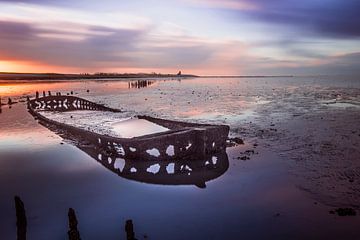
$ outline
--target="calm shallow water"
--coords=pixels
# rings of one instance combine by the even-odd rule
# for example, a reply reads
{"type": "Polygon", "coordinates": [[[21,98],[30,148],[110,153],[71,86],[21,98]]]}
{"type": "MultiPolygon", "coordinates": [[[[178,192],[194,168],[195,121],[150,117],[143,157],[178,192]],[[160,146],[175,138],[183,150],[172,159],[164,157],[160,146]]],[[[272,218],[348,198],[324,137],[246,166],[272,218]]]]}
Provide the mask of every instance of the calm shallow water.
{"type": "Polygon", "coordinates": [[[101,134],[106,134],[106,135],[124,138],[131,138],[149,134],[164,132],[170,130],[166,128],[146,120],[142,119],[132,116],[127,112],[121,113],[105,112],[99,111],[82,110],[78,111],[60,112],[41,111],[41,114],[49,119],[53,120],[83,129],[92,131],[101,134]]]}
{"type": "MultiPolygon", "coordinates": [[[[188,121],[228,124],[231,128],[231,135],[245,138],[246,145],[226,149],[230,168],[222,175],[206,184],[206,188],[200,188],[195,185],[185,185],[181,186],[148,184],[122,178],[107,169],[83,151],[67,142],[54,133],[40,125],[27,113],[24,103],[14,104],[11,109],[3,105],[0,117],[0,234],[2,239],[15,239],[15,215],[13,195],[21,195],[27,211],[29,239],[66,239],[67,223],[67,208],[72,207],[76,209],[82,239],[125,239],[124,226],[125,219],[133,219],[137,238],[142,240],[145,233],[150,239],[198,239],[281,238],[302,239],[307,238],[348,239],[360,237],[358,217],[340,218],[327,213],[334,207],[350,206],[352,202],[348,199],[337,198],[337,204],[325,197],[327,192],[317,188],[319,195],[304,190],[289,169],[287,162],[289,158],[284,149],[273,148],[270,143],[275,140],[280,146],[290,146],[292,142],[302,143],[303,139],[288,136],[289,129],[279,127],[292,123],[294,119],[311,118],[314,113],[323,114],[335,111],[351,113],[355,121],[359,116],[359,108],[351,106],[360,104],[360,79],[307,77],[303,78],[215,79],[187,79],[180,81],[156,81],[147,88],[129,88],[129,82],[109,81],[95,81],[44,83],[0,84],[0,96],[10,96],[19,101],[27,95],[48,90],[66,92],[74,91],[78,96],[126,111],[126,117],[141,114],[188,121]],[[249,161],[238,160],[239,153],[252,148],[259,154],[252,155],[249,161]],[[323,103],[335,99],[338,105],[323,103]],[[287,140],[288,144],[281,143],[281,139],[287,140]],[[255,149],[253,143],[260,144],[255,149]],[[277,131],[269,130],[276,127],[277,131]]],[[[358,163],[350,162],[355,171],[355,185],[349,186],[356,190],[359,183],[357,176],[358,163]]],[[[347,159],[357,158],[355,149],[347,159]]],[[[312,186],[319,183],[310,178],[309,182],[312,186]]],[[[359,135],[360,131],[356,126],[352,129],[359,135]]],[[[357,199],[354,192],[352,198],[357,199]]],[[[312,166],[309,161],[306,166],[312,166]]]]}

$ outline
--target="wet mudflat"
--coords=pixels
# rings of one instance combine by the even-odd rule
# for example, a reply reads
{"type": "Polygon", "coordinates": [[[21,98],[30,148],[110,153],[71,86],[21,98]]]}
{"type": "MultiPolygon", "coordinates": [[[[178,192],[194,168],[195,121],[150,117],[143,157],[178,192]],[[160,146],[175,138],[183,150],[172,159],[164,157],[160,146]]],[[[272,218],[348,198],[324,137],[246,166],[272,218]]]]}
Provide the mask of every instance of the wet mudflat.
{"type": "MultiPolygon", "coordinates": [[[[156,81],[150,87],[139,89],[128,88],[128,82],[104,81],[40,84],[27,83],[41,92],[49,89],[65,93],[72,91],[79,96],[111,107],[124,109],[126,118],[138,114],[195,122],[229,124],[231,137],[241,137],[246,144],[226,148],[229,167],[224,174],[206,183],[205,188],[194,185],[172,185],[148,184],[123,178],[110,171],[83,151],[36,122],[26,111],[25,104],[21,102],[10,107],[3,105],[0,117],[1,128],[0,135],[0,223],[0,232],[4,239],[16,239],[14,195],[20,195],[28,212],[28,239],[65,239],[67,235],[67,211],[70,206],[76,210],[82,239],[124,239],[124,221],[132,218],[137,238],[162,239],[220,239],[259,238],[298,239],[310,238],[343,239],[355,239],[360,237],[359,216],[338,216],[329,212],[337,209],[350,207],[359,213],[360,160],[360,128],[360,84],[359,79],[309,77],[305,78],[221,79],[191,79],[179,81],[156,81]]],[[[35,94],[29,88],[12,86],[11,90],[0,85],[0,91],[3,96],[9,96],[20,102],[28,94],[35,94]]],[[[94,128],[101,131],[102,124],[97,124],[94,117],[94,128]]],[[[76,124],[90,124],[86,116],[84,123],[76,120],[76,124]]],[[[104,124],[113,124],[110,116],[104,124]]]]}

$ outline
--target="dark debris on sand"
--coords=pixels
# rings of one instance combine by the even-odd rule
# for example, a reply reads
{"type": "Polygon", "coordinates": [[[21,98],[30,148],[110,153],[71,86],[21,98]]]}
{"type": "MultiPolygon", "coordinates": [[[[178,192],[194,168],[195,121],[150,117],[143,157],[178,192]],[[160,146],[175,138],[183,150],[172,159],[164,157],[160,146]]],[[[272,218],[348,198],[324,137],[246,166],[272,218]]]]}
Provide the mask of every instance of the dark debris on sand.
{"type": "Polygon", "coordinates": [[[233,146],[238,145],[242,145],[244,144],[244,140],[238,137],[233,137],[235,138],[228,138],[228,142],[227,140],[228,145],[233,146]]]}
{"type": "Polygon", "coordinates": [[[337,209],[329,211],[330,214],[335,214],[335,213],[339,216],[355,216],[357,215],[356,211],[352,208],[337,208],[337,209]]]}
{"type": "Polygon", "coordinates": [[[236,158],[239,160],[244,160],[242,161],[250,160],[250,156],[256,154],[257,154],[259,153],[254,151],[256,150],[251,149],[247,150],[243,151],[245,152],[240,152],[240,156],[236,158]]]}

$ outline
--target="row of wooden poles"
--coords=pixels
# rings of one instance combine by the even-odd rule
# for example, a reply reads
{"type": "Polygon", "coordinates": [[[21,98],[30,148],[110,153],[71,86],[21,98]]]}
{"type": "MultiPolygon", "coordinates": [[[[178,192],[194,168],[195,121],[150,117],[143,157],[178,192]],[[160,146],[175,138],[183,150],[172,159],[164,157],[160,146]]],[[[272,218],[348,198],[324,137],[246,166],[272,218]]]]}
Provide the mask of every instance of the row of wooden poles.
{"type": "MultiPolygon", "coordinates": [[[[17,238],[17,240],[26,240],[27,238],[27,221],[25,207],[23,201],[17,196],[14,197],[15,202],[16,216],[17,238]]],[[[81,240],[80,233],[77,226],[78,226],[78,222],[75,211],[73,208],[69,208],[68,213],[68,232],[67,232],[69,240],[81,240]]],[[[136,240],[132,220],[126,220],[125,225],[126,239],[129,240],[136,240]]]]}
{"type": "Polygon", "coordinates": [[[145,88],[152,85],[154,82],[155,81],[143,80],[136,80],[138,81],[134,81],[128,82],[128,86],[129,90],[131,88],[145,88]]]}

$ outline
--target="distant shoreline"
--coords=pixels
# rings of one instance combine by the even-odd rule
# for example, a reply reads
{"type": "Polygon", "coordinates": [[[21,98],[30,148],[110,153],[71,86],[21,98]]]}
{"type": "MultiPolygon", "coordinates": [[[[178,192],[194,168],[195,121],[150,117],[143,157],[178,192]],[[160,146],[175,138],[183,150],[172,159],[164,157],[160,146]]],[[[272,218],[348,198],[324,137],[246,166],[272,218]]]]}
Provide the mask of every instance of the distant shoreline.
{"type": "Polygon", "coordinates": [[[70,74],[48,73],[22,73],[0,72],[0,80],[59,80],[71,80],[92,79],[90,80],[97,79],[109,79],[144,78],[184,78],[199,77],[199,76],[188,74],[180,74],[182,75],[174,74],[159,74],[153,73],[149,74],[145,73],[129,73],[119,74],[107,73],[85,74],[70,74]]]}
{"type": "Polygon", "coordinates": [[[112,73],[106,73],[84,74],[71,74],[49,73],[20,73],[4,72],[0,72],[0,80],[16,81],[21,80],[84,80],[88,79],[92,80],[99,79],[121,79],[144,78],[199,78],[197,77],[206,78],[263,78],[286,77],[295,77],[292,75],[224,75],[226,76],[218,75],[201,75],[185,74],[177,75],[179,74],[174,74],[138,73],[126,73],[122,74],[112,73]]]}
{"type": "Polygon", "coordinates": [[[211,76],[213,75],[209,75],[205,76],[199,76],[197,77],[206,78],[266,78],[283,77],[296,77],[293,75],[224,75],[226,76],[221,75],[217,75],[211,76]]]}

